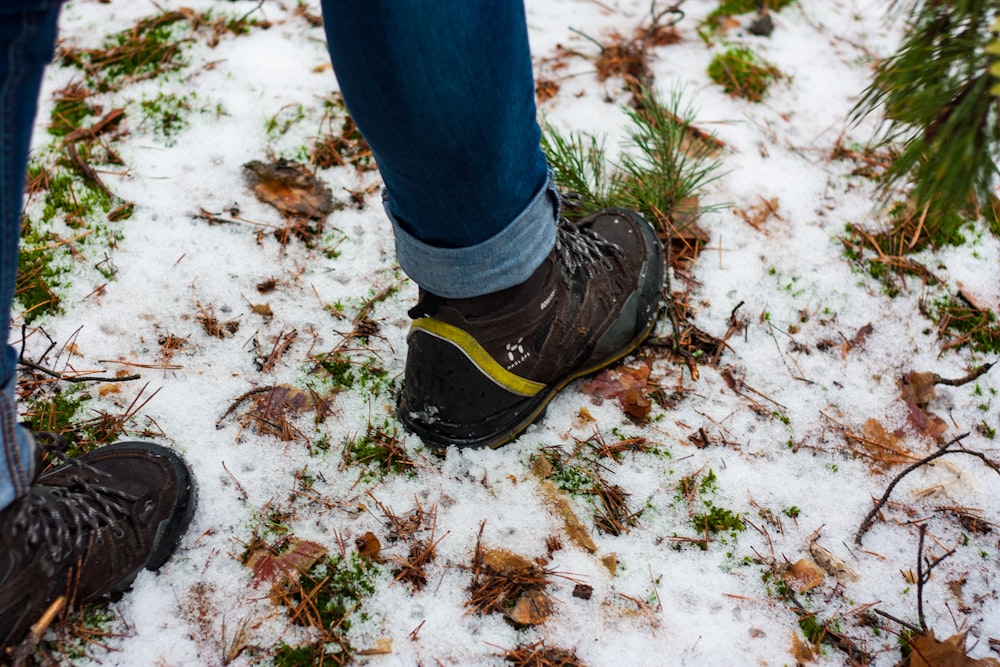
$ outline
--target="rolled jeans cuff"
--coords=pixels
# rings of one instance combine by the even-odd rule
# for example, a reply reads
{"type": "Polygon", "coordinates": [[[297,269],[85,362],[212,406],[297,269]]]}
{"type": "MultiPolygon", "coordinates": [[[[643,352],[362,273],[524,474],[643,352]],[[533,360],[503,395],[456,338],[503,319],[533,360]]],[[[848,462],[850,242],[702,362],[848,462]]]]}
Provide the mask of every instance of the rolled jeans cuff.
{"type": "Polygon", "coordinates": [[[0,509],[5,508],[18,497],[27,493],[35,474],[35,438],[18,424],[18,417],[15,404],[14,389],[16,380],[12,377],[0,390],[0,443],[3,455],[0,459],[0,509]]]}
{"type": "Polygon", "coordinates": [[[444,298],[468,298],[496,292],[519,284],[527,280],[551,252],[556,240],[556,222],[561,212],[560,201],[550,173],[547,183],[535,196],[523,211],[503,230],[487,240],[472,246],[457,248],[445,248],[428,245],[405,231],[398,222],[391,209],[391,198],[385,201],[385,210],[394,227],[397,261],[404,272],[423,289],[444,298]]]}

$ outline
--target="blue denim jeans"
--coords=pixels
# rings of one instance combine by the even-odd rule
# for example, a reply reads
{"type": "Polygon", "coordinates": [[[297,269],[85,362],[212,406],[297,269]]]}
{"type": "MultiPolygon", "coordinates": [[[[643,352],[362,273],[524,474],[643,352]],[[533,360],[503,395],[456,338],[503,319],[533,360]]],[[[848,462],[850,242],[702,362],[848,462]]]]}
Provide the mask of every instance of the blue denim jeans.
{"type": "Polygon", "coordinates": [[[371,147],[385,184],[385,207],[395,231],[397,262],[419,286],[442,297],[461,298],[497,291],[525,281],[542,262],[554,245],[558,202],[549,186],[548,166],[539,144],[532,67],[523,2],[519,0],[323,0],[324,22],[332,61],[348,110],[371,147]]]}
{"type": "Polygon", "coordinates": [[[16,351],[8,345],[12,305],[17,268],[19,225],[28,151],[42,73],[53,54],[59,8],[58,0],[21,2],[0,0],[0,448],[0,509],[27,490],[34,475],[34,441],[17,423],[15,396],[16,351]]]}
{"type": "MultiPolygon", "coordinates": [[[[386,187],[385,208],[395,230],[398,264],[422,288],[443,297],[464,298],[498,291],[527,280],[554,246],[559,205],[539,140],[531,62],[523,3],[518,0],[322,0],[330,53],[347,107],[373,151],[386,187]]],[[[7,345],[16,269],[19,221],[28,149],[42,71],[53,55],[59,0],[0,0],[0,275],[0,445],[0,509],[25,492],[33,475],[33,439],[18,426],[14,400],[16,352],[7,345]]]]}

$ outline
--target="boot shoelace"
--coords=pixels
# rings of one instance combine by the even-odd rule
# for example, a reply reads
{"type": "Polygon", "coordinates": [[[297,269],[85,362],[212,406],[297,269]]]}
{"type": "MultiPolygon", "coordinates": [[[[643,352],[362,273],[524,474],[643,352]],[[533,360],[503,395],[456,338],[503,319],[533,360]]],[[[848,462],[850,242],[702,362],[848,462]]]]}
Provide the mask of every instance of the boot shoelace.
{"type": "Polygon", "coordinates": [[[101,475],[107,474],[70,458],[70,465],[78,466],[81,470],[71,478],[72,487],[47,487],[44,494],[29,493],[21,499],[13,524],[16,531],[23,531],[28,544],[36,548],[44,545],[48,552],[52,566],[59,565],[68,553],[84,551],[89,541],[88,537],[90,530],[96,534],[95,542],[99,545],[103,541],[100,533],[102,526],[110,526],[115,539],[125,538],[125,531],[115,525],[119,518],[130,516],[129,505],[138,500],[126,492],[105,486],[83,477],[84,468],[101,475]]]}
{"type": "Polygon", "coordinates": [[[599,234],[588,228],[581,227],[563,218],[558,225],[555,247],[562,260],[562,276],[567,285],[571,282],[573,276],[581,267],[589,278],[594,278],[597,272],[595,267],[599,262],[607,271],[613,271],[614,265],[610,258],[613,254],[623,252],[619,246],[605,239],[599,234]]]}

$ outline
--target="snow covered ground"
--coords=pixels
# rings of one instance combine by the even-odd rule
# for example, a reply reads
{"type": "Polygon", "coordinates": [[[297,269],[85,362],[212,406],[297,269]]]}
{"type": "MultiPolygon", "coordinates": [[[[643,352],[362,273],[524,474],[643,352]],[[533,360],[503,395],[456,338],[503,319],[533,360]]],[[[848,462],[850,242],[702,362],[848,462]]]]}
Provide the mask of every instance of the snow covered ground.
{"type": "MultiPolygon", "coordinates": [[[[318,170],[339,204],[316,242],[280,242],[272,232],[284,223],[247,185],[242,165],[253,160],[300,159],[321,133],[335,79],[329,67],[317,4],[265,1],[251,17],[271,24],[242,35],[222,34],[213,48],[202,32],[183,48],[188,63],[177,71],[90,98],[89,103],[126,112],[113,144],[125,165],[100,171],[106,187],[135,206],[131,219],[110,224],[117,241],[80,240],[60,313],[32,321],[25,354],[35,359],[48,347],[39,326],[59,345],[43,362],[64,371],[138,372],[139,381],[87,386],[83,417],[122,410],[155,394],[130,425],[183,452],[199,480],[200,508],[176,555],[159,574],[143,573],[99,627],[106,633],[68,664],[195,666],[269,664],[282,643],[297,646],[315,636],[268,596],[270,585],[242,561],[255,536],[273,545],[292,538],[352,557],[367,532],[379,540],[381,564],[367,565],[375,589],[361,598],[346,636],[360,663],[379,665],[499,665],[508,651],[541,641],[590,665],[680,665],[897,664],[902,626],[876,610],[918,626],[918,526],[925,526],[924,555],[941,561],[920,592],[927,624],[940,639],[968,631],[969,656],[990,657],[1000,641],[999,475],[972,455],[944,456],[904,477],[859,546],[854,535],[895,474],[940,446],[914,423],[914,414],[941,417],[941,443],[968,432],[960,445],[997,459],[997,371],[960,386],[942,386],[917,413],[899,384],[910,371],[960,379],[991,356],[945,348],[920,304],[961,290],[997,313],[1000,308],[1000,242],[970,229],[964,246],[914,256],[944,282],[930,288],[911,276],[895,297],[844,257],[845,225],[877,231],[886,224],[871,181],[853,174],[857,161],[830,159],[836,146],[862,147],[876,128],[875,118],[854,125],[848,117],[878,58],[890,54],[902,27],[874,0],[802,0],[776,13],[770,38],[747,34],[748,15],[708,44],[696,32],[716,2],[684,1],[679,43],[653,48],[648,60],[661,92],[681,85],[701,127],[724,141],[720,176],[701,197],[704,204],[728,204],[700,219],[710,239],[686,278],[674,277],[699,329],[728,342],[718,361],[691,368],[661,347],[643,348],[626,366],[648,365],[662,398],[642,424],[629,418],[614,399],[596,403],[577,381],[552,402],[544,419],[503,449],[432,455],[402,429],[391,412],[405,357],[408,311],[417,293],[395,265],[391,229],[380,207],[377,172],[337,166],[318,170]],[[500,615],[470,609],[476,546],[506,550],[545,568],[553,608],[538,624],[518,627],[500,615]],[[257,430],[252,391],[267,387],[330,388],[316,378],[316,358],[345,342],[340,356],[384,373],[355,368],[355,386],[327,396],[329,413],[319,425],[308,410],[294,422],[302,436],[288,440],[257,430]],[[748,44],[785,74],[759,104],[728,95],[705,74],[714,53],[748,44]],[[408,465],[388,472],[345,455],[346,443],[396,432],[408,465]],[[594,524],[603,502],[587,490],[597,475],[619,490],[636,519],[617,535],[594,524]],[[436,544],[423,587],[393,579],[414,540],[436,544]],[[166,136],[143,100],[185,97],[187,125],[166,136]],[[600,444],[639,441],[641,450],[601,459],[600,444]],[[895,461],[881,465],[864,440],[903,451],[895,461]],[[344,339],[367,302],[368,338],[344,339]],[[586,549],[566,518],[567,506],[582,523],[595,549],[586,549]],[[728,528],[706,533],[705,516],[730,519],[728,528]],[[829,630],[815,652],[805,634],[818,627],[829,630]],[[402,534],[386,514],[403,523],[416,512],[414,533],[402,534]],[[211,317],[222,323],[221,337],[209,334],[211,317]],[[776,214],[753,216],[770,199],[776,214]],[[551,467],[532,460],[544,450],[551,467]]],[[[627,92],[618,77],[598,82],[593,58],[613,30],[627,38],[651,16],[645,0],[529,0],[528,21],[538,70],[558,80],[559,92],[539,109],[560,130],[607,134],[614,153],[623,146],[627,92]],[[559,45],[580,54],[551,69],[559,45]]],[[[64,48],[88,49],[175,3],[78,0],[66,5],[60,26],[64,48]]],[[[56,140],[46,131],[57,91],[82,78],[80,69],[59,63],[47,72],[34,145],[39,156],[56,140]]],[[[184,7],[238,18],[255,4],[190,0],[184,7]]],[[[51,228],[64,239],[75,233],[56,219],[51,228]]],[[[26,211],[39,215],[41,196],[26,211]]],[[[666,319],[656,335],[672,334],[666,319]]]]}

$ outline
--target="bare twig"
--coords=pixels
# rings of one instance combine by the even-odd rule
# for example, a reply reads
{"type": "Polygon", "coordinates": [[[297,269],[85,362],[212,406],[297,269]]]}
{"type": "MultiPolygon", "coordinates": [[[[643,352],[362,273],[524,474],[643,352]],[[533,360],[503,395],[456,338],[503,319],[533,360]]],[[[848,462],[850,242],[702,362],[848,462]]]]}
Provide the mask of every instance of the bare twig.
{"type": "Polygon", "coordinates": [[[957,436],[945,444],[935,452],[914,463],[905,469],[891,481],[885,492],[862,522],[855,536],[855,544],[860,546],[864,535],[871,526],[875,518],[887,501],[894,488],[906,475],[920,467],[946,454],[957,453],[962,453],[977,457],[1000,475],[1000,467],[980,452],[970,450],[963,448],[949,449],[952,445],[960,442],[970,434],[967,432],[957,436]]]}
{"type": "Polygon", "coordinates": [[[948,379],[935,375],[934,378],[934,384],[953,386],[961,386],[977,379],[990,370],[996,362],[991,362],[980,366],[976,368],[964,377],[957,379],[948,379]]]}
{"type": "Polygon", "coordinates": [[[34,362],[29,361],[22,356],[18,361],[19,365],[32,369],[61,381],[74,382],[84,382],[88,381],[99,382],[120,382],[136,380],[141,378],[139,374],[134,374],[126,376],[75,376],[70,374],[60,373],[42,366],[34,362]]]}

